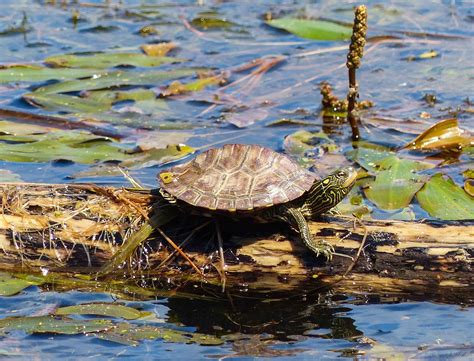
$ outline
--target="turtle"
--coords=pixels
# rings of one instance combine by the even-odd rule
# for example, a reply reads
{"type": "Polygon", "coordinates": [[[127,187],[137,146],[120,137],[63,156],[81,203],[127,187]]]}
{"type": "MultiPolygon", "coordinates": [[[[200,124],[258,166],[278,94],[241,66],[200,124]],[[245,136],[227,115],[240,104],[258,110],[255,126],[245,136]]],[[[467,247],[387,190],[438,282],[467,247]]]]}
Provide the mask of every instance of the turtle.
{"type": "Polygon", "coordinates": [[[259,222],[286,222],[297,232],[305,245],[318,256],[323,255],[330,261],[334,250],[329,244],[313,240],[309,228],[307,220],[324,213],[338,204],[354,185],[357,173],[351,166],[340,169],[322,179],[318,178],[314,173],[304,168],[287,156],[257,144],[227,144],[219,148],[212,148],[198,155],[188,162],[174,166],[159,173],[160,193],[166,201],[175,204],[186,213],[195,213],[212,217],[227,216],[233,218],[250,217],[259,222]]]}

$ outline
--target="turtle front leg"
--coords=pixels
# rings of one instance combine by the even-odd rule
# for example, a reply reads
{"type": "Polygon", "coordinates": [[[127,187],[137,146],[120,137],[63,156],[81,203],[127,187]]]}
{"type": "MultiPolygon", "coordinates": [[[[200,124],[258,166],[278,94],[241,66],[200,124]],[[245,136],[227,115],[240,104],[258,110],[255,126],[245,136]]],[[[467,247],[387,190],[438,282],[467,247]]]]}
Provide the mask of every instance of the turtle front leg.
{"type": "Polygon", "coordinates": [[[299,233],[305,245],[318,256],[321,254],[325,257],[330,261],[332,258],[334,251],[333,246],[322,241],[318,241],[314,240],[310,232],[308,224],[306,219],[300,209],[296,208],[286,208],[284,213],[284,217],[299,233]]]}

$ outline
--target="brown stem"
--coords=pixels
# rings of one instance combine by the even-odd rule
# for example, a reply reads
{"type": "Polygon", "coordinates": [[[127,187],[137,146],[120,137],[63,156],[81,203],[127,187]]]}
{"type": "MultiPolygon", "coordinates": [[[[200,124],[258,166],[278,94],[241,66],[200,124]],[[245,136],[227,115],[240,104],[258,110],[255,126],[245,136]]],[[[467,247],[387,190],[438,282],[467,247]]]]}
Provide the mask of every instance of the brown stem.
{"type": "Polygon", "coordinates": [[[360,65],[366,40],[367,26],[367,8],[363,5],[356,7],[352,36],[346,63],[349,73],[349,91],[347,96],[348,102],[348,106],[347,119],[351,126],[352,132],[352,140],[360,140],[360,135],[358,127],[359,118],[356,109],[356,101],[358,97],[358,87],[356,79],[356,70],[360,65]]]}
{"type": "Polygon", "coordinates": [[[356,100],[358,96],[358,89],[356,79],[356,68],[349,68],[349,89],[347,98],[348,102],[347,119],[350,124],[352,131],[352,140],[355,141],[359,140],[360,134],[358,126],[359,118],[356,109],[356,100]]]}

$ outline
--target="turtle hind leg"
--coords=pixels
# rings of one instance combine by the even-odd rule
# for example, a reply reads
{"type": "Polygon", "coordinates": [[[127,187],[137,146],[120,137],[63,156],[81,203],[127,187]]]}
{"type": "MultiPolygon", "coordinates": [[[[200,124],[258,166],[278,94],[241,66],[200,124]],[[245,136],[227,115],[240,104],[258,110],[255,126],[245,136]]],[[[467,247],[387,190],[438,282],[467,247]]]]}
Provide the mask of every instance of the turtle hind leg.
{"type": "Polygon", "coordinates": [[[284,218],[291,223],[292,226],[298,231],[303,242],[310,250],[314,252],[317,256],[322,255],[331,261],[335,249],[330,245],[322,241],[316,241],[312,236],[306,219],[300,209],[296,208],[287,208],[284,213],[285,214],[284,218]]]}

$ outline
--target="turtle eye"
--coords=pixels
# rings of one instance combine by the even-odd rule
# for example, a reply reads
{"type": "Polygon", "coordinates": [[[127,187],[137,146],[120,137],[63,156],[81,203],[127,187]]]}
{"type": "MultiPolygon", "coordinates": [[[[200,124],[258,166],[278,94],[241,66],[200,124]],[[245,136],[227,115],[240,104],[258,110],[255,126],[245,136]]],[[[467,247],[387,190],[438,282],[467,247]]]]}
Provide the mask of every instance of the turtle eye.
{"type": "Polygon", "coordinates": [[[160,175],[160,177],[164,184],[168,184],[172,182],[173,180],[173,174],[170,172],[162,172],[160,175]]]}
{"type": "Polygon", "coordinates": [[[340,170],[337,174],[338,177],[342,177],[341,178],[346,176],[346,173],[343,169],[341,172],[340,170]]]}

